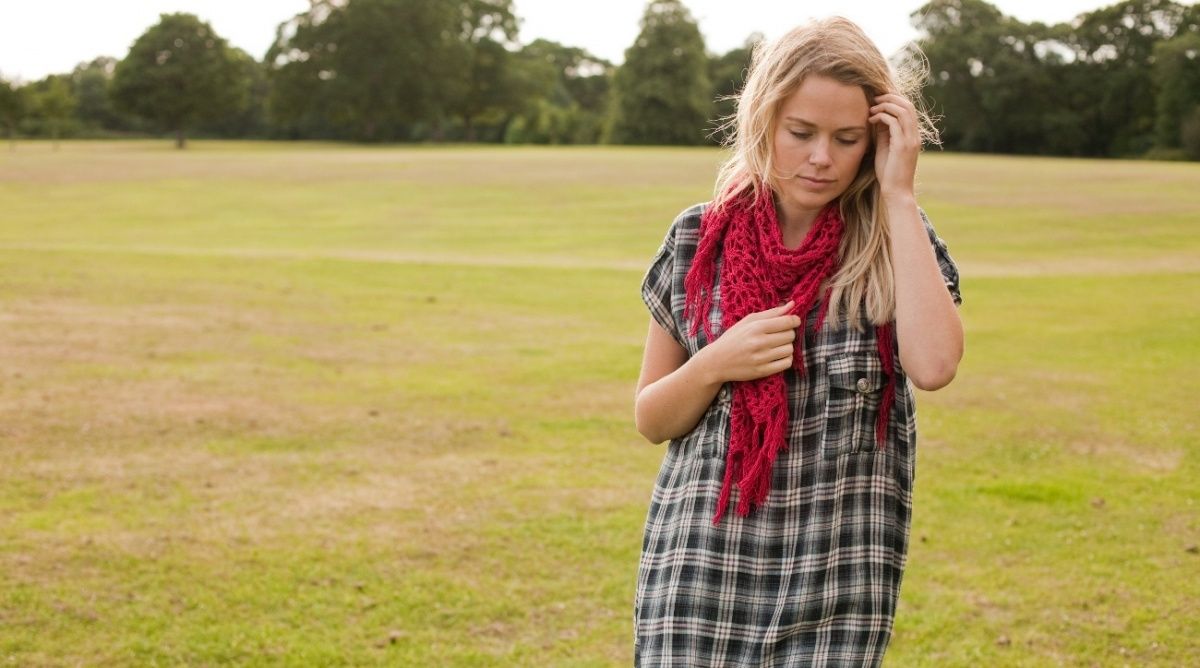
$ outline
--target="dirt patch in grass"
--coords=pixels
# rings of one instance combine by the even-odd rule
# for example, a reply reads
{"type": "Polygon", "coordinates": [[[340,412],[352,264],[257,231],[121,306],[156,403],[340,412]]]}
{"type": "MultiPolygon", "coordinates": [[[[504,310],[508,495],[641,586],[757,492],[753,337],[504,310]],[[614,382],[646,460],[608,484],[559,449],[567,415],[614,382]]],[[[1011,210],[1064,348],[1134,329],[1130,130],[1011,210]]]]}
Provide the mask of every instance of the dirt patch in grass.
{"type": "MultiPolygon", "coordinates": [[[[531,255],[478,256],[443,252],[381,251],[351,249],[322,251],[281,249],[196,248],[138,245],[107,246],[91,244],[43,244],[9,243],[0,245],[0,250],[24,250],[44,252],[74,252],[283,260],[337,260],[359,262],[479,267],[602,270],[645,272],[646,259],[590,259],[550,254],[531,255]]],[[[1193,254],[1163,254],[1146,258],[1090,257],[1002,262],[956,258],[963,277],[995,278],[1045,276],[1114,276],[1144,274],[1179,274],[1200,272],[1200,258],[1193,254]]]]}
{"type": "Polygon", "coordinates": [[[1046,276],[1117,276],[1143,274],[1191,274],[1200,272],[1200,258],[1193,254],[1172,255],[1165,254],[1147,258],[1130,258],[1108,257],[1076,258],[1006,262],[994,262],[966,260],[958,264],[963,277],[996,278],[1046,276]]]}

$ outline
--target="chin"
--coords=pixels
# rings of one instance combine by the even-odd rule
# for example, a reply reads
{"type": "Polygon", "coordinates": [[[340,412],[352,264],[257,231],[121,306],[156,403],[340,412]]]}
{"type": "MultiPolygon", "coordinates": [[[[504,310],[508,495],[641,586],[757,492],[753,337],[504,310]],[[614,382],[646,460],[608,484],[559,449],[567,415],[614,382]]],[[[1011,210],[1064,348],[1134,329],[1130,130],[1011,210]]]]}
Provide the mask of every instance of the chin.
{"type": "Polygon", "coordinates": [[[787,198],[795,205],[803,209],[812,210],[818,210],[822,209],[831,202],[835,201],[842,192],[827,194],[817,194],[801,189],[788,189],[786,193],[787,198]]]}

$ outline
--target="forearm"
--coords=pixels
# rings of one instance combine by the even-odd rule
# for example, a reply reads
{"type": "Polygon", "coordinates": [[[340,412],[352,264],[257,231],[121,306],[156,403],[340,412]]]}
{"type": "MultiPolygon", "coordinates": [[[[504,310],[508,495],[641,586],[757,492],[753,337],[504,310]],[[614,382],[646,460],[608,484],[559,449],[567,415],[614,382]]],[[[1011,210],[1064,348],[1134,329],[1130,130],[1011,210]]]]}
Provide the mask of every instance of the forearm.
{"type": "Polygon", "coordinates": [[[723,381],[708,362],[708,357],[702,349],[677,369],[643,388],[636,397],[635,418],[638,431],[652,443],[660,443],[683,435],[694,429],[723,385],[723,381]]]}
{"type": "Polygon", "coordinates": [[[963,352],[963,329],[954,301],[946,287],[915,201],[910,195],[884,198],[890,229],[896,305],[895,317],[900,363],[908,376],[919,389],[932,390],[945,386],[953,379],[963,352]]]}

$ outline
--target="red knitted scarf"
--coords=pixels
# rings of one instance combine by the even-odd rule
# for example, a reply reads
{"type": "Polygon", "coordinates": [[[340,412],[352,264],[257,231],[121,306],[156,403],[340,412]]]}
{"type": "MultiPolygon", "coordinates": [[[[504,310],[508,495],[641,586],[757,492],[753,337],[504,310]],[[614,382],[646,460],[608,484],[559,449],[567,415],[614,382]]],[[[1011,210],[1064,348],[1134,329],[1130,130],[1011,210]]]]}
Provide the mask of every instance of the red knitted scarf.
{"type": "MultiPolygon", "coordinates": [[[[773,308],[791,298],[795,302],[791,312],[804,319],[816,302],[821,284],[836,273],[843,223],[836,201],[820,212],[797,250],[784,248],[771,191],[764,187],[757,199],[747,192],[718,209],[706,209],[701,220],[700,239],[693,262],[685,278],[685,319],[691,319],[691,332],[694,336],[702,320],[709,342],[714,340],[709,317],[712,307],[716,255],[721,247],[721,329],[722,333],[751,313],[773,308]]],[[[764,503],[769,491],[773,465],[780,450],[787,448],[789,423],[787,389],[782,372],[750,381],[734,381],[730,438],[723,486],[713,524],[718,524],[726,509],[734,482],[742,490],[736,513],[746,517],[754,507],[764,503]]],[[[892,347],[892,323],[875,326],[881,363],[888,380],[882,395],[875,436],[882,449],[894,393],[894,359],[892,347]]],[[[793,368],[802,376],[805,372],[803,323],[794,343],[793,368]]],[[[813,331],[819,331],[826,314],[830,292],[826,290],[813,331]]]]}

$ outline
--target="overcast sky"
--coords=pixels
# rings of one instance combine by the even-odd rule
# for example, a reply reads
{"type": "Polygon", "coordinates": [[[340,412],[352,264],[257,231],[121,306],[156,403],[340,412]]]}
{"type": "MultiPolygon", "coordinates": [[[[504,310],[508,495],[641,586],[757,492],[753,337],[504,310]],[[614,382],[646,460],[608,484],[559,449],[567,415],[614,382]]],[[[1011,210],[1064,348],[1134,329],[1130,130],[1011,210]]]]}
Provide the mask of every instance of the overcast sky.
{"type": "MultiPolygon", "coordinates": [[[[273,40],[277,25],[309,6],[308,0],[27,0],[23,2],[0,1],[9,6],[0,22],[0,77],[32,81],[51,73],[69,72],[78,63],[103,55],[123,57],[134,40],[158,19],[159,13],[186,12],[197,14],[234,45],[261,59],[273,40]]],[[[700,26],[710,52],[725,52],[742,44],[750,33],[758,30],[773,39],[804,19],[838,13],[859,23],[887,56],[916,36],[907,16],[924,2],[906,0],[880,1],[807,2],[802,0],[685,0],[700,26]]],[[[579,2],[568,0],[515,0],[516,12],[521,19],[520,40],[525,43],[541,37],[584,49],[618,64],[636,35],[645,0],[614,0],[579,2]]],[[[1061,22],[1117,0],[995,0],[991,3],[1007,14],[1024,21],[1061,22]]]]}

